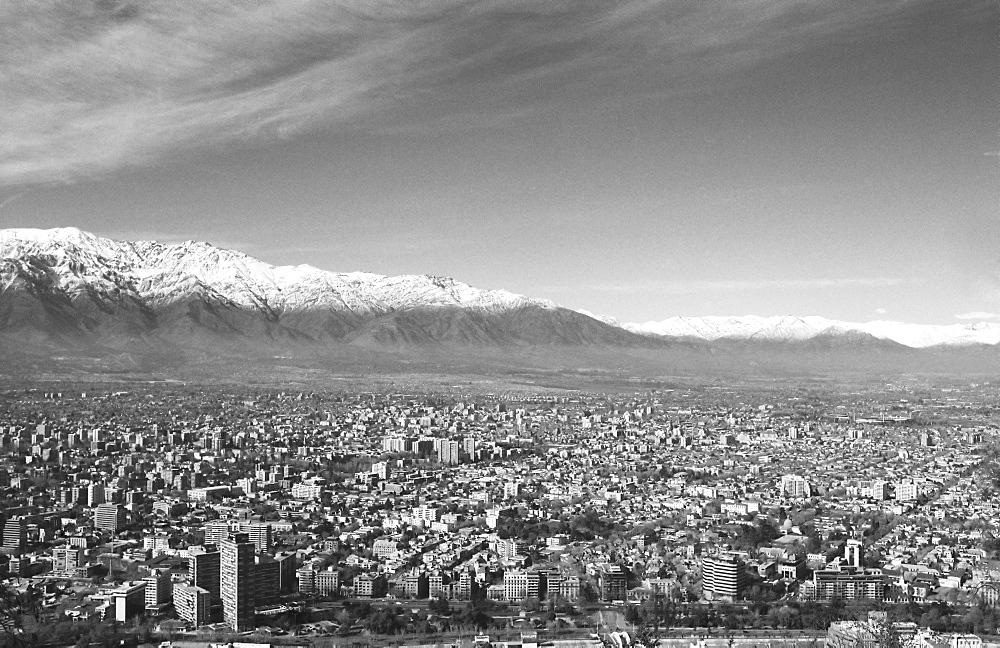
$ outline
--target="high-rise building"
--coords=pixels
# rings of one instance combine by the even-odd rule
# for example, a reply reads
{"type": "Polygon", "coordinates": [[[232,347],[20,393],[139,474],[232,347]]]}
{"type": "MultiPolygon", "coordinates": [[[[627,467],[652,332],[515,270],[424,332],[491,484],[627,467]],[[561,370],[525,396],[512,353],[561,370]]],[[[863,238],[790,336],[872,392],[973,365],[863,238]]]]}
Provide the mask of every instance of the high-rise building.
{"type": "Polygon", "coordinates": [[[4,526],[3,539],[3,547],[7,549],[22,550],[26,548],[27,544],[27,521],[25,517],[16,516],[7,520],[4,526]]]}
{"type": "Polygon", "coordinates": [[[534,599],[543,600],[546,598],[547,590],[548,586],[547,571],[543,569],[533,568],[529,568],[527,575],[527,586],[526,597],[534,599]]]}
{"type": "Polygon", "coordinates": [[[440,511],[435,507],[427,505],[422,505],[413,508],[413,517],[424,522],[425,524],[429,524],[438,521],[440,511]]]}
{"type": "Polygon", "coordinates": [[[436,598],[444,596],[447,596],[447,591],[445,586],[444,579],[441,573],[431,573],[428,577],[428,593],[430,598],[436,598]]]}
{"type": "Polygon", "coordinates": [[[389,453],[401,453],[408,452],[410,444],[408,440],[404,437],[398,436],[391,436],[383,438],[383,451],[389,453]]]}
{"type": "Polygon", "coordinates": [[[145,587],[145,608],[147,613],[159,613],[172,601],[172,587],[171,578],[168,571],[164,570],[155,570],[152,574],[144,578],[145,587]]]}
{"type": "Polygon", "coordinates": [[[469,436],[463,438],[463,450],[466,455],[470,457],[471,460],[475,461],[476,457],[477,447],[477,442],[475,437],[469,436]]]}
{"type": "Polygon", "coordinates": [[[208,619],[212,621],[218,620],[221,616],[221,552],[210,546],[189,550],[188,568],[191,585],[209,592],[209,604],[210,608],[208,619]]]}
{"type": "Polygon", "coordinates": [[[889,500],[890,494],[889,483],[883,480],[874,480],[871,485],[868,493],[871,498],[880,501],[889,500]]]}
{"type": "Polygon", "coordinates": [[[230,535],[230,527],[228,522],[224,520],[214,520],[207,523],[203,526],[204,538],[204,544],[209,545],[214,545],[218,546],[230,535]]]}
{"type": "Polygon", "coordinates": [[[255,589],[254,568],[255,561],[254,546],[247,534],[235,533],[221,543],[221,592],[224,622],[235,631],[251,630],[254,626],[255,589]]]}
{"type": "Polygon", "coordinates": [[[109,612],[113,611],[115,620],[120,623],[125,622],[132,617],[142,614],[144,607],[146,584],[140,581],[123,583],[110,593],[109,602],[109,612]]]}
{"type": "Polygon", "coordinates": [[[895,483],[895,499],[899,501],[912,501],[917,499],[919,494],[919,486],[912,479],[895,483]]]}
{"type": "Polygon", "coordinates": [[[88,506],[94,507],[106,502],[106,495],[104,485],[95,483],[93,484],[89,484],[87,488],[87,494],[88,506]]]}
{"type": "Polygon", "coordinates": [[[174,606],[178,616],[194,627],[202,626],[210,622],[210,605],[211,595],[207,590],[193,585],[180,584],[174,587],[173,594],[174,606]]]}
{"type": "Polygon", "coordinates": [[[702,565],[703,575],[703,590],[707,593],[711,593],[714,599],[727,598],[737,600],[744,590],[746,582],[745,563],[737,557],[730,554],[705,557],[702,565]]]}
{"type": "Polygon", "coordinates": [[[296,573],[298,585],[298,592],[305,594],[312,594],[317,592],[316,581],[317,573],[312,565],[307,564],[298,569],[296,573]]]}
{"type": "Polygon", "coordinates": [[[371,473],[377,475],[380,480],[386,481],[390,479],[391,473],[391,465],[389,461],[375,462],[371,468],[371,473]]]}
{"type": "Polygon", "coordinates": [[[505,572],[504,577],[504,588],[506,601],[521,601],[527,597],[528,579],[528,575],[526,571],[522,570],[510,569],[505,572]]]}
{"type": "Polygon", "coordinates": [[[118,504],[104,503],[96,507],[94,518],[96,528],[109,531],[115,533],[125,526],[127,520],[125,509],[118,504]]]}
{"type": "Polygon", "coordinates": [[[807,498],[811,496],[811,491],[809,483],[804,477],[796,475],[786,475],[781,478],[781,495],[793,498],[803,497],[807,498]]]}
{"type": "Polygon", "coordinates": [[[601,566],[598,576],[601,597],[602,601],[623,600],[626,598],[627,588],[627,574],[622,566],[615,564],[605,564],[601,566]]]}
{"type": "Polygon", "coordinates": [[[296,554],[294,551],[276,555],[273,560],[279,564],[279,591],[283,594],[289,594],[297,591],[296,580],[296,554]]]}
{"type": "Polygon", "coordinates": [[[254,599],[255,605],[265,605],[280,595],[280,563],[269,556],[255,556],[254,575],[254,599]]]}
{"type": "Polygon", "coordinates": [[[246,531],[251,542],[255,545],[256,553],[269,554],[273,551],[273,542],[272,527],[266,522],[250,522],[247,526],[246,531]]]}
{"type": "Polygon", "coordinates": [[[450,464],[458,464],[460,461],[460,449],[461,445],[458,441],[443,439],[440,443],[438,450],[438,459],[441,463],[450,464]]]}
{"type": "Polygon", "coordinates": [[[862,560],[862,555],[863,543],[857,540],[852,539],[846,541],[844,562],[849,566],[860,569],[862,560]]]}
{"type": "Polygon", "coordinates": [[[85,552],[81,547],[66,546],[53,548],[53,572],[57,572],[76,575],[79,569],[84,566],[85,552]]]}
{"type": "Polygon", "coordinates": [[[340,584],[339,573],[333,566],[326,570],[317,572],[315,577],[316,591],[321,595],[335,595],[338,593],[340,584]]]}

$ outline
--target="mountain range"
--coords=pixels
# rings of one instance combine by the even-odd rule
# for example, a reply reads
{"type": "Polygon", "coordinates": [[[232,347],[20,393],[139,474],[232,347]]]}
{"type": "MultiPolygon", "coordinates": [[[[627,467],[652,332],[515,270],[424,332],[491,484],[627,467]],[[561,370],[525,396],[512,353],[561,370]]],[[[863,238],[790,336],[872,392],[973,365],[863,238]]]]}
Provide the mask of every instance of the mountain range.
{"type": "Polygon", "coordinates": [[[887,370],[992,370],[997,363],[1000,324],[933,326],[880,321],[858,324],[813,317],[680,317],[634,325],[500,290],[481,290],[447,277],[423,275],[386,276],[360,272],[334,273],[307,266],[273,266],[244,254],[193,241],[177,244],[102,238],[75,228],[0,230],[0,354],[8,358],[38,358],[81,354],[95,357],[126,353],[176,362],[186,357],[226,356],[342,358],[366,353],[406,362],[411,358],[434,358],[433,362],[510,363],[650,372],[707,368],[818,367],[881,368],[887,370]]]}
{"type": "Polygon", "coordinates": [[[738,317],[676,317],[657,322],[620,324],[622,328],[639,334],[661,337],[690,338],[711,341],[723,339],[736,340],[802,341],[825,335],[841,336],[862,335],[895,342],[911,348],[925,348],[939,346],[997,345],[1000,341],[1000,324],[981,322],[964,325],[924,325],[881,320],[864,323],[854,323],[813,316],[800,317],[790,316],[764,317],[750,315],[738,317]]]}

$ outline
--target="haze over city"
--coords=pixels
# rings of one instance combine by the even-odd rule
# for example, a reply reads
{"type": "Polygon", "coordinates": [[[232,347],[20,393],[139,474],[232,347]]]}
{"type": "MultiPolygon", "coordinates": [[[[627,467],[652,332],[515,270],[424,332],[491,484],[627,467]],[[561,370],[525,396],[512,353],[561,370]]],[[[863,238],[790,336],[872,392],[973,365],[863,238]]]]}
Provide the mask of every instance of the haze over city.
{"type": "Polygon", "coordinates": [[[74,227],[122,239],[203,240],[278,264],[307,263],[326,270],[450,276],[480,288],[501,288],[628,321],[658,320],[677,315],[815,315],[851,321],[883,319],[942,324],[1000,318],[998,191],[996,90],[997,16],[994,3],[913,1],[870,3],[497,2],[349,3],[17,3],[0,7],[0,77],[5,109],[0,117],[0,227],[74,227]]]}

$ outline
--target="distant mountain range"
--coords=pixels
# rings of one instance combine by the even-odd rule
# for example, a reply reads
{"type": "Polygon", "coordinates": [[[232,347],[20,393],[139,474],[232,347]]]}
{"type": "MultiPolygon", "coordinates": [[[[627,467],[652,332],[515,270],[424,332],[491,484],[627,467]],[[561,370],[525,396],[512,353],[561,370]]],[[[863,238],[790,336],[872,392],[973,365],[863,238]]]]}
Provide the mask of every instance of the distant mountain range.
{"type": "Polygon", "coordinates": [[[792,316],[762,317],[749,315],[737,317],[676,317],[657,322],[620,324],[621,328],[644,335],[673,338],[687,338],[711,341],[720,340],[801,341],[823,336],[866,336],[895,342],[913,348],[942,346],[997,345],[1000,341],[1000,324],[981,322],[965,325],[925,325],[888,321],[874,321],[866,323],[855,323],[833,320],[815,316],[799,317],[792,316]]]}
{"type": "Polygon", "coordinates": [[[975,370],[994,370],[1000,324],[932,326],[884,322],[856,324],[813,317],[686,317],[642,324],[627,324],[501,290],[481,290],[446,277],[415,275],[391,277],[359,272],[331,273],[307,265],[274,267],[244,254],[193,241],[169,245],[150,241],[130,242],[101,238],[71,227],[50,230],[0,229],[0,355],[27,357],[74,353],[97,355],[125,352],[175,358],[193,354],[325,357],[361,349],[405,359],[409,354],[446,360],[452,357],[494,362],[536,354],[534,364],[582,367],[612,366],[615,371],[695,370],[708,365],[721,371],[766,365],[871,368],[909,370],[932,366],[960,372],[972,358],[975,370]]]}

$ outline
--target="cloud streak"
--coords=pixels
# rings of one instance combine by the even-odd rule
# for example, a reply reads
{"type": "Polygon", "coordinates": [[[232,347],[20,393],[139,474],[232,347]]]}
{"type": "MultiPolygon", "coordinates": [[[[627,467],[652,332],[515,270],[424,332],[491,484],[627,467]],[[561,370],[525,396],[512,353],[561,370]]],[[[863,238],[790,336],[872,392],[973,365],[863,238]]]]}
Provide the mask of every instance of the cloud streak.
{"type": "Polygon", "coordinates": [[[656,84],[642,78],[650,93],[697,88],[707,78],[859,29],[882,29],[914,2],[847,5],[780,0],[739,3],[692,3],[634,0],[621,3],[428,0],[388,1],[271,0],[247,3],[212,0],[79,0],[41,0],[0,4],[0,86],[4,95],[0,120],[0,185],[64,182],[100,175],[125,167],[157,163],[187,151],[286,138],[310,129],[351,125],[360,128],[440,121],[446,128],[513,122],[582,89],[603,88],[605,98],[615,97],[617,79],[637,78],[638,70],[658,69],[656,84]],[[448,109],[419,112],[425,98],[437,97],[448,109]],[[394,122],[387,114],[417,112],[394,122]]]}

